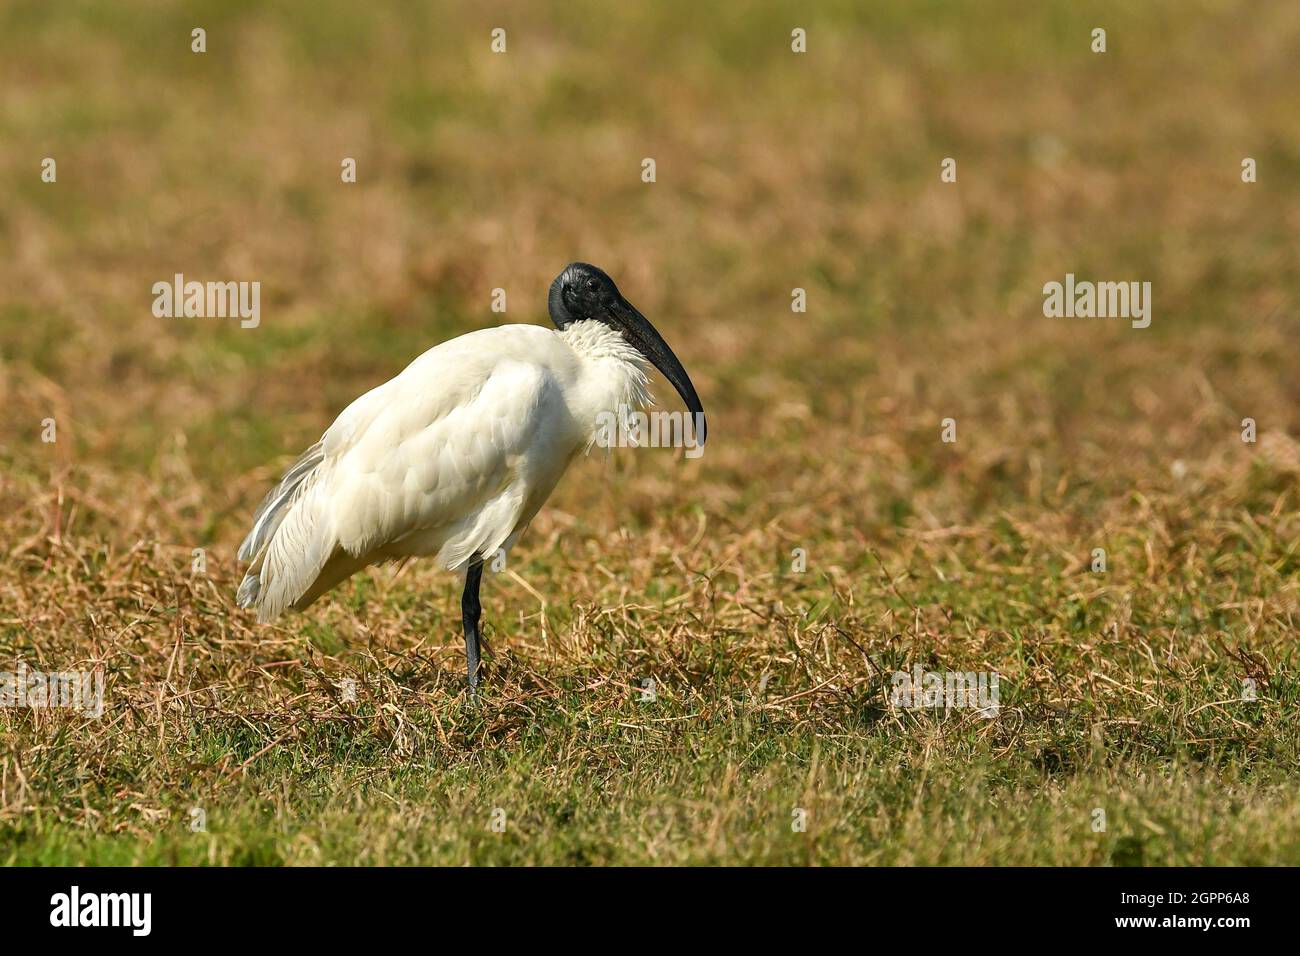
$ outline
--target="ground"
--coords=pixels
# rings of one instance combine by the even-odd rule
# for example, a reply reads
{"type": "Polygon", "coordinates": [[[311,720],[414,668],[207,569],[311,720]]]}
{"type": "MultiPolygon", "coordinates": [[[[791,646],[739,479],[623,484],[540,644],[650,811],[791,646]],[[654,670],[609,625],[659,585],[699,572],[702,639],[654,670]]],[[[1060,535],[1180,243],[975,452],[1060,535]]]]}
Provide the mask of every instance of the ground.
{"type": "Polygon", "coordinates": [[[198,2],[139,4],[11,0],[0,22],[0,669],[103,670],[105,714],[97,720],[66,710],[0,708],[0,863],[406,864],[411,863],[1300,864],[1296,634],[1300,573],[1300,366],[1296,237],[1300,229],[1300,5],[1245,2],[875,2],[408,4],[198,2]],[[237,546],[268,484],[353,399],[444,338],[505,321],[543,323],[546,283],[572,258],[600,264],[662,332],[688,368],[710,414],[706,454],[628,448],[579,460],[503,570],[484,576],[488,660],[482,706],[466,708],[457,579],[426,564],[362,575],[310,610],[265,627],[234,606],[237,546]],[[186,279],[262,282],[260,321],[154,317],[152,285],[186,279]],[[1043,285],[1078,279],[1152,282],[1151,322],[1044,316],[1043,285]],[[892,674],[914,669],[998,673],[999,710],[892,707],[892,674]]]}

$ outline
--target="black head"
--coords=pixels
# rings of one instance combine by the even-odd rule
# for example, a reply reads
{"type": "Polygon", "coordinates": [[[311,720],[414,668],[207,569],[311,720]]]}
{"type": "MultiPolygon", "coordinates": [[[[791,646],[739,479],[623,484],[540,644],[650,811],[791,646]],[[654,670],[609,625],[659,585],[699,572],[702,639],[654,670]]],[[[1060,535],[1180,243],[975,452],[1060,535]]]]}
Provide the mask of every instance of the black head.
{"type": "Polygon", "coordinates": [[[603,270],[586,263],[576,262],[570,264],[553,282],[550,289],[548,305],[551,319],[558,328],[563,329],[574,322],[592,319],[612,324],[608,321],[617,305],[627,305],[614,282],[603,270]]]}
{"type": "Polygon", "coordinates": [[[698,396],[684,368],[667,344],[645,317],[622,296],[614,282],[603,270],[587,263],[575,262],[567,266],[552,283],[548,299],[549,314],[554,324],[561,330],[578,321],[598,321],[616,330],[663,374],[678,392],[697,423],[698,439],[703,445],[706,431],[704,413],[698,396]]]}

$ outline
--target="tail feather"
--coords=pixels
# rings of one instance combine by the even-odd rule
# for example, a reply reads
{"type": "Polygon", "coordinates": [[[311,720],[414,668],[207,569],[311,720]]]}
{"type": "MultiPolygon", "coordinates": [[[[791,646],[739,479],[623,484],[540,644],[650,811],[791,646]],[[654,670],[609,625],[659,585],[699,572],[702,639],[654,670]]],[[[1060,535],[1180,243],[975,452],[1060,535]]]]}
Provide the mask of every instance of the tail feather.
{"type": "Polygon", "coordinates": [[[325,458],[318,441],[303,453],[287,471],[278,484],[265,497],[254,514],[252,528],[238,550],[238,558],[242,561],[251,561],[261,552],[283,519],[285,510],[325,458]]]}
{"type": "Polygon", "coordinates": [[[323,491],[324,457],[317,443],[292,465],[281,481],[266,497],[256,512],[252,529],[239,550],[239,559],[252,562],[237,592],[238,606],[257,609],[259,621],[268,622],[298,602],[311,589],[323,570],[339,550],[323,491]]]}
{"type": "Polygon", "coordinates": [[[324,594],[343,581],[372,563],[368,557],[356,558],[340,548],[336,550],[305,590],[293,602],[290,606],[294,611],[301,611],[308,607],[324,594]]]}

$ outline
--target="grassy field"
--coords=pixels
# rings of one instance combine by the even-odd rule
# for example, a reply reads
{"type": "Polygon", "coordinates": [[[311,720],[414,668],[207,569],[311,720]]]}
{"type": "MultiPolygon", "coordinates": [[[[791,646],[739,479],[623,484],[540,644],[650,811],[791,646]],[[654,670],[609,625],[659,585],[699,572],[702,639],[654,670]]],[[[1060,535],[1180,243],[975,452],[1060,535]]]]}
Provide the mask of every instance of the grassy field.
{"type": "Polygon", "coordinates": [[[353,4],[344,0],[111,4],[9,0],[0,24],[0,669],[103,669],[106,713],[0,708],[0,863],[164,864],[1231,864],[1300,863],[1300,510],[1300,348],[1300,5],[1235,1],[750,3],[353,4]],[[263,628],[234,606],[235,550],[268,483],[352,400],[440,340],[501,321],[544,322],[546,284],[571,259],[599,263],[675,346],[709,409],[710,445],[699,461],[657,448],[580,458],[503,572],[485,576],[488,666],[482,707],[466,708],[457,579],[426,564],[362,575],[307,612],[263,628]],[[173,277],[262,282],[261,322],[153,317],[151,284],[173,277]],[[1044,316],[1042,287],[1065,277],[1153,283],[1152,323],[1044,316]],[[999,713],[890,707],[891,673],[914,668],[1000,674],[999,713]],[[342,158],[357,159],[358,183],[340,182],[342,158]],[[507,53],[490,52],[492,28],[507,28],[507,53]],[[492,289],[508,290],[507,315],[490,311],[492,289]],[[207,29],[207,53],[190,52],[192,28],[207,29]],[[791,52],[792,28],[806,28],[808,53],[791,52]],[[1107,53],[1091,52],[1093,28],[1107,29],[1107,53]],[[791,313],[793,288],[807,290],[807,313],[791,313]],[[940,181],[943,158],[957,159],[957,182],[940,181]]]}

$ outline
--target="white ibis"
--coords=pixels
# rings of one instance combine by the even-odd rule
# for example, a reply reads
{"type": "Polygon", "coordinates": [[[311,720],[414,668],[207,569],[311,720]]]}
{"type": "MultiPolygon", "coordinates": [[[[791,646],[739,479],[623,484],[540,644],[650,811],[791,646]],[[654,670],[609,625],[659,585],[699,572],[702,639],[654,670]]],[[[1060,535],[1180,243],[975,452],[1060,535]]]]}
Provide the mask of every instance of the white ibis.
{"type": "Polygon", "coordinates": [[[679,392],[705,440],[705,416],[695,389],[673,350],[600,268],[573,262],[551,284],[548,306],[556,330],[517,324],[475,331],[429,349],[394,378],[357,398],[291,467],[258,508],[237,556],[251,563],[236,595],[239,606],[257,610],[259,621],[268,623],[289,608],[300,610],[360,569],[379,563],[432,555],[442,567],[465,573],[462,610],[470,698],[477,695],[480,656],[479,595],[483,560],[512,547],[552,492],[574,456],[594,444],[598,418],[648,405],[646,362],[653,364],[679,392]]]}

